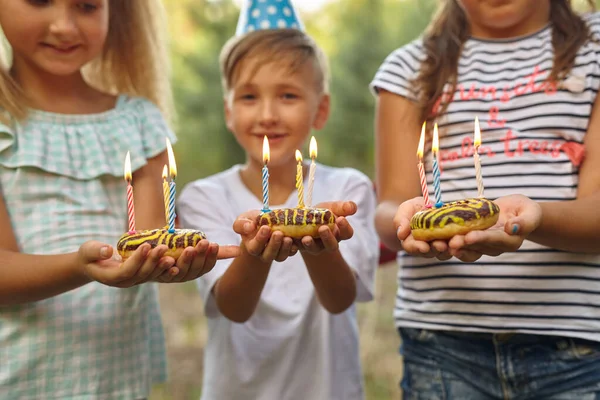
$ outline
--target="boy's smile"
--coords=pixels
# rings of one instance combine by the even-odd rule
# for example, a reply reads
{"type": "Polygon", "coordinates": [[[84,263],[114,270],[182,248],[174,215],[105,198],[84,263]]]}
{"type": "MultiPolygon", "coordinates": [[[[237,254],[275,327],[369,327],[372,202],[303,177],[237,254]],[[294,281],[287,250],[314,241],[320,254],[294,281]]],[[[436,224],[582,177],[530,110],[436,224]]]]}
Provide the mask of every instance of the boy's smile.
{"type": "Polygon", "coordinates": [[[318,91],[314,64],[306,63],[292,71],[285,60],[258,65],[255,59],[248,59],[239,68],[239,72],[228,94],[225,104],[226,124],[246,152],[248,163],[257,166],[262,166],[262,147],[264,135],[268,136],[271,154],[269,166],[273,168],[279,165],[295,164],[295,149],[304,150],[303,145],[312,130],[322,128],[327,118],[329,110],[329,97],[318,91]]]}

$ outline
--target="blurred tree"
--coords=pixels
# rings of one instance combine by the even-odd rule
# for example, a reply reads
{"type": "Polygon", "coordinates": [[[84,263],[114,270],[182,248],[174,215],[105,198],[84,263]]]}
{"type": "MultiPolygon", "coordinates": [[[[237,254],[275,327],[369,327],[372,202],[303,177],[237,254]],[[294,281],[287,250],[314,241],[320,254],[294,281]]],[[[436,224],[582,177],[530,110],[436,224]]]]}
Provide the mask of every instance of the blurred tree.
{"type": "Polygon", "coordinates": [[[178,180],[182,186],[189,181],[215,173],[234,164],[244,161],[244,155],[233,137],[225,127],[223,111],[223,95],[220,82],[219,55],[222,45],[233,35],[240,10],[229,0],[165,0],[169,12],[172,41],[173,83],[178,119],[176,127],[179,140],[175,147],[180,172],[178,180]]]}
{"type": "Polygon", "coordinates": [[[325,10],[329,27],[322,26],[317,38],[319,42],[323,39],[324,46],[330,57],[332,78],[332,115],[324,131],[318,134],[320,146],[323,150],[319,152],[321,161],[332,165],[353,167],[361,170],[370,176],[374,175],[373,131],[375,98],[367,88],[379,66],[390,52],[414,39],[421,33],[428,22],[436,0],[409,1],[387,0],[343,0],[344,8],[339,1],[329,4],[325,10]],[[329,43],[325,37],[334,38],[334,44],[329,43]]]}

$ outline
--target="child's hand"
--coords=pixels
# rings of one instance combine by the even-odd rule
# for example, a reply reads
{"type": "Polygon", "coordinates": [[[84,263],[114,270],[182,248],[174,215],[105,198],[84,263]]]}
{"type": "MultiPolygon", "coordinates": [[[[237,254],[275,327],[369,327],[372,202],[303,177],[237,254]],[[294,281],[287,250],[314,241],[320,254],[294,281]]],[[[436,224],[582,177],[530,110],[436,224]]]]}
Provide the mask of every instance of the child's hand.
{"type": "Polygon", "coordinates": [[[353,229],[348,221],[345,217],[355,214],[357,210],[357,206],[354,202],[348,201],[338,201],[334,202],[326,202],[315,205],[316,208],[326,208],[330,210],[337,216],[335,226],[333,231],[327,226],[321,226],[318,231],[320,237],[316,239],[310,236],[306,236],[296,242],[300,251],[312,254],[318,254],[325,251],[331,252],[338,250],[340,241],[350,239],[354,233],[353,229]]]}
{"type": "Polygon", "coordinates": [[[112,247],[96,241],[88,241],[81,246],[78,253],[79,263],[82,267],[84,274],[89,278],[109,286],[124,288],[129,287],[156,279],[174,265],[174,259],[170,257],[164,257],[164,253],[168,250],[167,246],[161,245],[151,250],[151,246],[147,244],[141,245],[128,259],[123,262],[118,254],[114,253],[112,247]]]}
{"type": "Polygon", "coordinates": [[[522,195],[510,195],[499,198],[494,201],[500,208],[500,213],[498,221],[494,227],[480,231],[472,231],[465,235],[458,235],[449,240],[450,253],[464,261],[466,251],[467,258],[477,254],[484,255],[497,256],[506,252],[512,252],[518,250],[527,236],[537,228],[541,222],[542,214],[540,204],[522,195]]]}
{"type": "MultiPolygon", "coordinates": [[[[441,240],[437,240],[430,242],[415,240],[411,232],[410,225],[410,221],[414,214],[422,210],[424,206],[424,201],[423,197],[418,197],[405,201],[399,206],[393,221],[394,225],[397,230],[397,238],[401,241],[403,249],[410,255],[428,258],[436,258],[440,260],[449,260],[452,256],[449,252],[448,242],[441,240]]],[[[467,249],[465,253],[470,253],[467,249]]]]}
{"type": "Polygon", "coordinates": [[[240,255],[240,250],[239,246],[228,245],[226,246],[220,246],[205,239],[197,243],[196,247],[190,247],[186,248],[176,262],[175,267],[163,273],[155,280],[162,283],[176,283],[194,280],[211,271],[215,265],[217,260],[236,257],[240,255]]]}
{"type": "Polygon", "coordinates": [[[283,233],[278,231],[272,232],[268,226],[261,226],[258,230],[256,221],[260,211],[253,210],[242,214],[237,218],[233,225],[233,230],[241,236],[242,242],[240,248],[241,252],[258,258],[262,261],[266,263],[274,261],[282,262],[289,257],[295,255],[298,249],[293,243],[292,239],[288,237],[284,237],[283,233]]]}

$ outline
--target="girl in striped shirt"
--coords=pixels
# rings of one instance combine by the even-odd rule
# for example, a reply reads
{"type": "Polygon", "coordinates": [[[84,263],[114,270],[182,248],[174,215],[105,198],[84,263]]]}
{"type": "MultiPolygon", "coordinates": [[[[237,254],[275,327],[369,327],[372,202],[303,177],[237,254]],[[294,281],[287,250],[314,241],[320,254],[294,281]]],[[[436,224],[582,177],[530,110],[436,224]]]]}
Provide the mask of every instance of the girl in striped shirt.
{"type": "MultiPolygon", "coordinates": [[[[599,45],[600,15],[581,16],[575,13],[569,0],[443,0],[424,36],[390,54],[370,85],[377,95],[378,209],[375,222],[384,244],[400,251],[399,285],[394,316],[403,341],[404,377],[401,384],[406,398],[488,399],[499,398],[573,399],[600,398],[600,213],[595,208],[600,201],[600,112],[595,105],[600,82],[599,45]],[[502,211],[497,227],[431,243],[417,241],[410,235],[409,220],[423,206],[415,156],[422,121],[437,122],[440,128],[441,187],[444,202],[477,196],[473,151],[474,117],[480,120],[483,144],[480,150],[486,196],[497,201],[502,211]]],[[[432,182],[431,152],[425,155],[428,182],[432,182]]]]}

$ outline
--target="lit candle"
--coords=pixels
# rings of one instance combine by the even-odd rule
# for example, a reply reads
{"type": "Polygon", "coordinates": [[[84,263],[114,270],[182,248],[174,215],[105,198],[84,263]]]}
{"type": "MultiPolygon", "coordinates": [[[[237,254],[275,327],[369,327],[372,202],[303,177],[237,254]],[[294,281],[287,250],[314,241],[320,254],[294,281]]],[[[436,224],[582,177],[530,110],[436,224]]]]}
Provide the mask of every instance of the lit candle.
{"type": "Polygon", "coordinates": [[[437,209],[443,205],[441,191],[440,172],[438,164],[439,162],[439,140],[438,127],[436,122],[434,126],[432,147],[433,159],[433,175],[434,185],[435,205],[437,209]]]}
{"type": "Polygon", "coordinates": [[[315,175],[316,165],[315,160],[317,156],[317,145],[315,137],[313,136],[310,141],[309,149],[311,161],[309,172],[308,189],[307,191],[306,202],[307,207],[311,207],[312,203],[313,191],[315,175]]]}
{"type": "Polygon", "coordinates": [[[426,126],[426,122],[423,122],[422,129],[417,153],[418,161],[418,167],[422,192],[424,198],[424,202],[426,207],[430,207],[430,202],[428,193],[428,189],[426,177],[422,160],[423,160],[424,148],[425,136],[426,126]]]}
{"type": "Polygon", "coordinates": [[[174,232],[175,228],[175,219],[176,215],[175,210],[175,199],[176,191],[175,182],[177,171],[175,160],[171,144],[168,138],[166,138],[168,156],[169,164],[169,171],[171,179],[169,186],[169,193],[168,212],[169,216],[168,221],[168,226],[170,233],[174,232]]]}
{"type": "Polygon", "coordinates": [[[133,233],[135,230],[135,217],[133,195],[133,189],[131,184],[132,180],[131,163],[130,158],[130,154],[131,153],[127,152],[124,167],[124,177],[127,183],[127,203],[128,225],[129,233],[133,233]]]}
{"type": "Polygon", "coordinates": [[[270,151],[268,139],[265,134],[263,142],[263,162],[264,164],[262,170],[262,186],[263,208],[263,212],[269,211],[269,173],[267,164],[270,160],[270,151]]]}
{"type": "Polygon", "coordinates": [[[298,161],[296,179],[296,187],[298,191],[298,208],[304,208],[304,204],[303,181],[303,171],[302,156],[299,150],[296,150],[296,160],[298,161]]]}
{"type": "Polygon", "coordinates": [[[167,180],[168,176],[168,170],[167,165],[164,165],[162,176],[163,180],[163,194],[164,198],[165,216],[165,222],[167,226],[169,223],[169,202],[170,192],[169,185],[167,180]]]}
{"type": "Polygon", "coordinates": [[[484,188],[483,184],[481,166],[479,154],[479,149],[481,145],[481,135],[479,123],[477,116],[475,119],[474,140],[474,160],[476,175],[476,179],[478,191],[478,197],[484,197],[484,188]]]}

